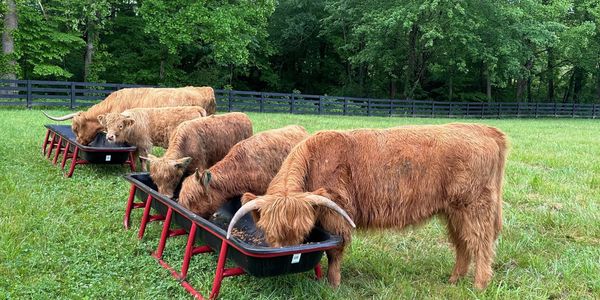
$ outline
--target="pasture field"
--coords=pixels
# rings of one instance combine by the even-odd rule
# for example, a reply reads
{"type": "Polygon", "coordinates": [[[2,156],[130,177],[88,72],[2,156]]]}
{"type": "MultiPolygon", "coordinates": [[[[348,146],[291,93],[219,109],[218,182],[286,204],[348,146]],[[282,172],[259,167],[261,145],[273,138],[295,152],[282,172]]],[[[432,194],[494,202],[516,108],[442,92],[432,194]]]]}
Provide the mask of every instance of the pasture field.
{"type": "MultiPolygon", "coordinates": [[[[557,120],[478,120],[313,116],[250,113],[256,132],[291,124],[303,125],[311,132],[323,129],[345,129],[363,127],[388,127],[406,124],[439,124],[457,121],[480,122],[499,127],[509,136],[512,146],[507,165],[504,193],[504,227],[498,242],[492,282],[484,292],[472,289],[472,272],[455,286],[447,283],[455,260],[442,221],[435,219],[421,226],[400,231],[356,231],[342,267],[342,283],[339,289],[331,289],[325,280],[315,281],[311,272],[271,278],[243,276],[224,279],[220,299],[440,299],[597,299],[600,294],[600,120],[557,120]]],[[[38,110],[2,109],[0,116],[0,299],[44,299],[49,298],[88,299],[190,299],[189,295],[148,253],[156,248],[162,224],[151,223],[143,240],[138,242],[136,229],[124,230],[122,223],[129,185],[122,177],[127,167],[109,166],[79,166],[71,179],[62,178],[61,170],[42,157],[40,149],[45,130],[42,125],[49,122],[38,110]]],[[[190,282],[206,295],[211,285],[216,261],[216,254],[194,256],[190,269],[190,282]]],[[[164,258],[179,269],[186,237],[169,239],[164,258]]],[[[141,211],[136,209],[132,216],[132,229],[140,224],[141,211]]],[[[56,115],[69,111],[55,110],[50,112],[56,115]]],[[[326,268],[326,257],[320,263],[326,268]]]]}

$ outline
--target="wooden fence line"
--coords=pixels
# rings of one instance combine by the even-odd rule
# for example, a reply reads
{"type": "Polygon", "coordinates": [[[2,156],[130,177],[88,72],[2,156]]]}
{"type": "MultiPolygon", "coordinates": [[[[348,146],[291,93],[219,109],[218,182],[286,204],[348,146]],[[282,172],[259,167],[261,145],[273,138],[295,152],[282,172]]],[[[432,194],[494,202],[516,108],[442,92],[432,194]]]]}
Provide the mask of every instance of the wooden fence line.
{"type": "MultiPolygon", "coordinates": [[[[215,90],[219,111],[271,112],[280,113],[361,116],[441,117],[482,118],[559,118],[563,117],[576,118],[597,118],[600,114],[600,104],[558,103],[494,102],[455,102],[420,100],[382,99],[300,94],[225,90],[215,90]]],[[[124,84],[27,80],[0,80],[0,106],[67,106],[72,109],[95,104],[114,91],[129,87],[144,87],[140,85],[124,84]]]]}

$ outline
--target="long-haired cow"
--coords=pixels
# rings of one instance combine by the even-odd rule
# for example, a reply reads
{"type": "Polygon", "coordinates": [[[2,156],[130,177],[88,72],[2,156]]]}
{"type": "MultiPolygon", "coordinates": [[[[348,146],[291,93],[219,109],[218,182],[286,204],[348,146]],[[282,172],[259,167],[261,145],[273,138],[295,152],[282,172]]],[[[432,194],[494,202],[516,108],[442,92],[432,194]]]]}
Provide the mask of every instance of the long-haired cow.
{"type": "Polygon", "coordinates": [[[178,126],[172,136],[167,150],[161,158],[150,155],[146,158],[150,164],[150,176],[158,188],[158,192],[172,198],[175,189],[183,177],[190,174],[196,169],[205,170],[222,159],[236,143],[252,136],[252,123],[246,114],[235,112],[187,121],[178,126]]]}
{"type": "Polygon", "coordinates": [[[270,182],[280,169],[282,163],[293,147],[308,136],[308,132],[301,126],[291,125],[283,128],[261,132],[236,144],[223,159],[204,172],[196,170],[195,175],[187,177],[183,182],[178,203],[206,219],[230,198],[241,196],[244,192],[265,193],[270,182]]]}
{"type": "Polygon", "coordinates": [[[398,228],[420,223],[435,215],[441,215],[446,219],[450,238],[456,249],[456,263],[449,282],[455,282],[465,275],[472,259],[475,264],[475,288],[484,289],[491,279],[494,243],[501,229],[502,185],[508,143],[504,134],[497,129],[483,125],[469,124],[448,124],[450,125],[410,126],[379,130],[323,131],[305,140],[294,148],[269,186],[266,195],[257,197],[247,192],[242,198],[243,205],[231,221],[228,234],[242,215],[257,209],[257,226],[264,231],[267,242],[276,247],[301,243],[316,223],[331,232],[342,236],[345,244],[337,249],[328,251],[328,280],[335,287],[341,282],[341,260],[345,246],[350,243],[353,220],[361,228],[398,228]]]}
{"type": "MultiPolygon", "coordinates": [[[[109,113],[98,116],[98,121],[106,130],[106,138],[109,142],[120,143],[127,143],[137,147],[136,154],[140,156],[147,156],[154,145],[165,148],[169,146],[169,138],[179,124],[185,121],[206,116],[206,111],[201,106],[183,106],[181,107],[142,108],[129,109],[121,113],[109,113]]],[[[146,165],[142,163],[142,170],[146,172],[146,165]]]]}
{"type": "Polygon", "coordinates": [[[172,107],[173,106],[200,106],[204,108],[208,115],[214,114],[216,110],[216,105],[214,91],[211,87],[195,87],[189,86],[180,88],[128,88],[119,90],[112,93],[101,102],[91,107],[86,111],[81,111],[73,113],[60,117],[53,117],[43,113],[49,118],[56,121],[72,119],[72,130],[75,134],[78,143],[85,145],[89,144],[102,129],[97,117],[102,114],[114,112],[119,113],[132,108],[172,107]]]}

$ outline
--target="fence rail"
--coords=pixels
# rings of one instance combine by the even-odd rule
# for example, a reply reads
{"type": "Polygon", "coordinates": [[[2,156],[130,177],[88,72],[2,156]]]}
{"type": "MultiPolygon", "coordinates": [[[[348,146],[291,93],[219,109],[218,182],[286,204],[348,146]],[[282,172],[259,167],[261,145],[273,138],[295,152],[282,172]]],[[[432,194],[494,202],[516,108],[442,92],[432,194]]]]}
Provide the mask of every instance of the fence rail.
{"type": "MultiPolygon", "coordinates": [[[[299,114],[345,115],[354,116],[386,116],[419,117],[506,118],[558,118],[562,117],[575,118],[597,118],[600,114],[600,104],[558,103],[489,102],[454,102],[419,100],[380,99],[300,94],[223,90],[215,90],[218,110],[223,111],[268,112],[299,114]]],[[[27,80],[0,80],[0,106],[67,106],[73,108],[92,105],[98,102],[114,91],[129,87],[142,87],[142,85],[121,84],[27,80]]]]}

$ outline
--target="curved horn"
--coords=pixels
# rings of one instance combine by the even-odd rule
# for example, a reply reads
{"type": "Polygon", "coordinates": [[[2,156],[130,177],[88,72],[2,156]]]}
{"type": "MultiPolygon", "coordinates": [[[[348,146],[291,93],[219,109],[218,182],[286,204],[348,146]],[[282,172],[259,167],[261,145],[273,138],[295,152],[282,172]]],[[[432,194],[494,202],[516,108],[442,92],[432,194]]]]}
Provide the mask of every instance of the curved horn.
{"type": "Polygon", "coordinates": [[[228,227],[226,239],[230,239],[231,233],[235,224],[245,215],[251,211],[259,209],[259,208],[263,203],[264,202],[258,199],[255,199],[250,201],[244,205],[240,207],[240,208],[235,214],[231,220],[229,225],[228,227]]]}
{"type": "Polygon", "coordinates": [[[66,120],[71,119],[79,113],[79,112],[72,113],[61,117],[54,117],[47,114],[46,112],[42,111],[42,112],[46,117],[55,121],[62,121],[66,120]]]}
{"type": "Polygon", "coordinates": [[[312,201],[313,201],[314,205],[322,205],[327,207],[333,210],[343,216],[353,228],[356,228],[356,226],[352,219],[349,216],[341,207],[331,200],[325,197],[318,195],[309,195],[311,196],[306,197],[312,201]]]}

